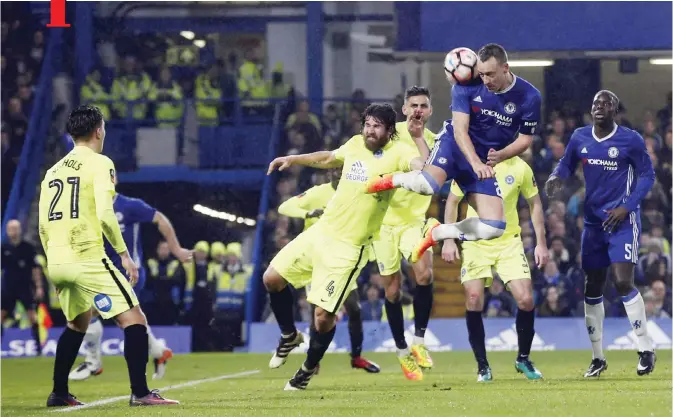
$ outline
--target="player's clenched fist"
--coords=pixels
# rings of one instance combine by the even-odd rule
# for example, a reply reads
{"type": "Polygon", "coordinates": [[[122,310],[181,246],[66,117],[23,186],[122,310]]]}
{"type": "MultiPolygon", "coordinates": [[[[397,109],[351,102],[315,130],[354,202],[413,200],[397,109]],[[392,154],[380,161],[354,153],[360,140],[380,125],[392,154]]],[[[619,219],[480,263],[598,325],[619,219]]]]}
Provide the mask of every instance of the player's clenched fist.
{"type": "Polygon", "coordinates": [[[444,241],[442,252],[442,259],[449,263],[452,263],[458,260],[460,260],[460,256],[458,248],[453,239],[448,239],[444,241]]]}
{"type": "Polygon", "coordinates": [[[278,171],[282,171],[292,166],[293,160],[293,156],[285,156],[279,157],[274,159],[270,164],[268,170],[267,175],[271,174],[274,170],[278,169],[278,171]]]}

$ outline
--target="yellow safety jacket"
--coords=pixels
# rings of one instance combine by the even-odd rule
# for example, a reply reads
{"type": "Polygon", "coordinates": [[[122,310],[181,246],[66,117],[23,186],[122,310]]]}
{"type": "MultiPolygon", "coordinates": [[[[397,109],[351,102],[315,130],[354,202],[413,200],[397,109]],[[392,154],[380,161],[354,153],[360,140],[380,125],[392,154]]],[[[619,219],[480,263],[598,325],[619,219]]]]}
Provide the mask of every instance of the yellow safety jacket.
{"type": "Polygon", "coordinates": [[[180,125],[184,110],[184,106],[183,102],[177,103],[170,100],[183,100],[183,94],[180,86],[177,82],[172,81],[170,86],[160,85],[157,83],[153,83],[148,95],[148,99],[155,101],[155,112],[154,116],[158,127],[176,127],[180,125]]]}
{"type": "Polygon", "coordinates": [[[213,126],[219,125],[218,110],[221,106],[222,92],[219,85],[213,86],[209,77],[205,74],[201,74],[196,78],[195,85],[195,93],[197,117],[200,125],[213,126]]]}

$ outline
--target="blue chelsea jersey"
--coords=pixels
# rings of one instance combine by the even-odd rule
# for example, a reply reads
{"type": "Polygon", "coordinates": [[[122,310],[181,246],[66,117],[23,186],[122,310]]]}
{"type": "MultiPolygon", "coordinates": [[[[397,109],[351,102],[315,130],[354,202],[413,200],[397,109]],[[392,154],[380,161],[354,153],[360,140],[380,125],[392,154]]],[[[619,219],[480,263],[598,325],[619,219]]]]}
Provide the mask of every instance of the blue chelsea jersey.
{"type": "Polygon", "coordinates": [[[478,156],[485,161],[489,149],[501,150],[514,141],[519,134],[532,135],[537,132],[541,105],[541,94],[534,86],[525,80],[514,75],[512,84],[503,91],[495,93],[489,91],[483,83],[469,86],[453,85],[451,111],[470,114],[470,120],[468,133],[473,143],[478,156]]]}
{"type": "Polygon", "coordinates": [[[564,179],[569,177],[575,170],[578,163],[582,162],[584,179],[586,184],[584,207],[584,220],[586,225],[600,225],[609,215],[605,212],[620,206],[626,207],[629,212],[639,213],[639,205],[654,184],[655,175],[651,160],[641,135],[632,130],[615,124],[610,134],[603,138],[597,138],[591,125],[576,129],[570,139],[564,155],[552,174],[564,179]]]}
{"type": "MultiPolygon", "coordinates": [[[[142,243],[140,235],[140,223],[149,223],[153,221],[157,209],[150,206],[142,200],[125,196],[121,194],[117,193],[114,202],[113,207],[125,242],[130,255],[140,268],[143,264],[143,256],[142,243]]],[[[119,256],[113,249],[106,238],[105,245],[106,253],[111,260],[117,264],[119,260],[119,256]]]]}

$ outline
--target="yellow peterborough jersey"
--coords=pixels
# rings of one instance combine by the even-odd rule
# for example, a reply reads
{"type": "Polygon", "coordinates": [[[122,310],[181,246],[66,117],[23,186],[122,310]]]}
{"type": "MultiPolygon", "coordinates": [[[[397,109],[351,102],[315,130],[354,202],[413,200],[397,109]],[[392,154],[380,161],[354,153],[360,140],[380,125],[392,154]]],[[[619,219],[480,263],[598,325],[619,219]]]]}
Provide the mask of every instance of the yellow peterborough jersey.
{"type": "Polygon", "coordinates": [[[118,254],[127,250],[122,237],[113,207],[113,198],[115,191],[115,172],[114,165],[108,157],[97,153],[85,146],[77,146],[47,171],[41,186],[39,205],[39,232],[49,265],[71,263],[94,259],[99,260],[105,257],[103,233],[118,254]]]}
{"type": "Polygon", "coordinates": [[[316,217],[312,218],[306,218],[307,214],[316,209],[324,209],[330,200],[335,195],[335,190],[330,182],[313,187],[302,193],[287,200],[279,206],[278,213],[287,217],[300,218],[304,219],[304,230],[308,229],[320,219],[316,217]]]}
{"type": "MultiPolygon", "coordinates": [[[[499,163],[495,166],[496,180],[501,191],[504,204],[506,223],[506,229],[503,235],[498,238],[490,240],[481,240],[477,242],[462,242],[467,244],[493,245],[498,244],[511,238],[520,233],[521,229],[519,223],[517,205],[520,193],[527,200],[537,195],[538,190],[531,167],[522,159],[517,156],[499,163]]],[[[460,198],[465,195],[454,180],[449,191],[460,198]]],[[[476,212],[470,205],[467,212],[467,217],[478,217],[476,212]]]]}
{"type": "Polygon", "coordinates": [[[399,171],[407,172],[411,169],[410,165],[412,160],[418,156],[410,147],[397,139],[389,141],[386,146],[376,152],[372,152],[366,148],[364,138],[357,134],[334,152],[336,159],[343,162],[342,172],[339,184],[333,197],[328,204],[323,215],[315,227],[323,227],[324,232],[336,239],[356,245],[367,245],[377,236],[394,190],[371,194],[366,194],[366,184],[368,180],[376,176],[399,171]]]}
{"type": "MultiPolygon", "coordinates": [[[[400,188],[395,191],[383,221],[384,225],[399,225],[409,223],[416,223],[425,219],[426,213],[431,203],[432,197],[419,194],[405,189],[400,188]]],[[[411,135],[409,134],[406,121],[404,122],[397,122],[396,127],[400,141],[410,146],[414,152],[414,156],[419,157],[421,156],[411,135]]],[[[429,150],[433,149],[436,135],[433,132],[426,128],[424,132],[425,141],[428,146],[429,150]]]]}

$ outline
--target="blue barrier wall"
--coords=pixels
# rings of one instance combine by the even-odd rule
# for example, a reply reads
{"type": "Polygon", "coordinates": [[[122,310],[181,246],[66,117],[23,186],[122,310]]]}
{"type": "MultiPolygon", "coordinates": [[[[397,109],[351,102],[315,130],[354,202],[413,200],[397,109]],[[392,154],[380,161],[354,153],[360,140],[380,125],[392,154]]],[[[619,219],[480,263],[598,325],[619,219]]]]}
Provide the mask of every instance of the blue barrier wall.
{"type": "Polygon", "coordinates": [[[444,52],[460,46],[475,48],[489,42],[498,42],[511,51],[593,50],[670,50],[672,46],[671,33],[672,29],[671,2],[612,2],[422,2],[418,3],[396,2],[398,24],[397,45],[398,50],[412,50],[444,52]],[[420,28],[415,31],[408,28],[420,28]]]}
{"type": "MultiPolygon", "coordinates": [[[[20,329],[10,328],[5,330],[1,346],[1,354],[3,359],[15,357],[36,356],[35,342],[30,329],[20,329]]],[[[185,326],[152,326],[153,333],[157,339],[162,340],[177,354],[187,353],[191,352],[191,327],[185,326]]],[[[124,331],[116,327],[105,327],[103,335],[101,350],[103,355],[123,355],[124,341],[124,331]]],[[[49,329],[47,341],[45,342],[42,351],[45,356],[54,356],[59,338],[64,329],[60,327],[49,329]]],[[[80,349],[80,354],[84,354],[83,345],[80,349]]]]}
{"type": "MultiPolygon", "coordinates": [[[[536,333],[532,347],[532,351],[549,350],[591,350],[591,344],[587,335],[584,318],[537,318],[535,324],[536,333]]],[[[431,319],[425,337],[426,344],[431,351],[471,351],[464,319],[431,319]]],[[[486,336],[486,347],[488,351],[516,351],[518,342],[514,318],[489,318],[484,321],[486,336]]],[[[603,341],[606,350],[636,349],[636,338],[626,318],[605,318],[603,341]]],[[[364,351],[391,352],[397,350],[387,322],[364,322],[364,351]]],[[[269,353],[275,350],[280,332],[276,323],[254,323],[251,328],[249,352],[269,353]]],[[[653,340],[656,349],[671,349],[671,319],[657,319],[648,321],[648,331],[653,340]]],[[[339,322],[333,342],[327,352],[350,352],[350,341],[347,322],[339,322]]],[[[297,323],[297,328],[305,334],[305,342],[293,352],[306,352],[309,343],[308,323],[297,323]]],[[[414,334],[413,322],[407,322],[405,334],[407,340],[410,345],[414,334]]]]}

